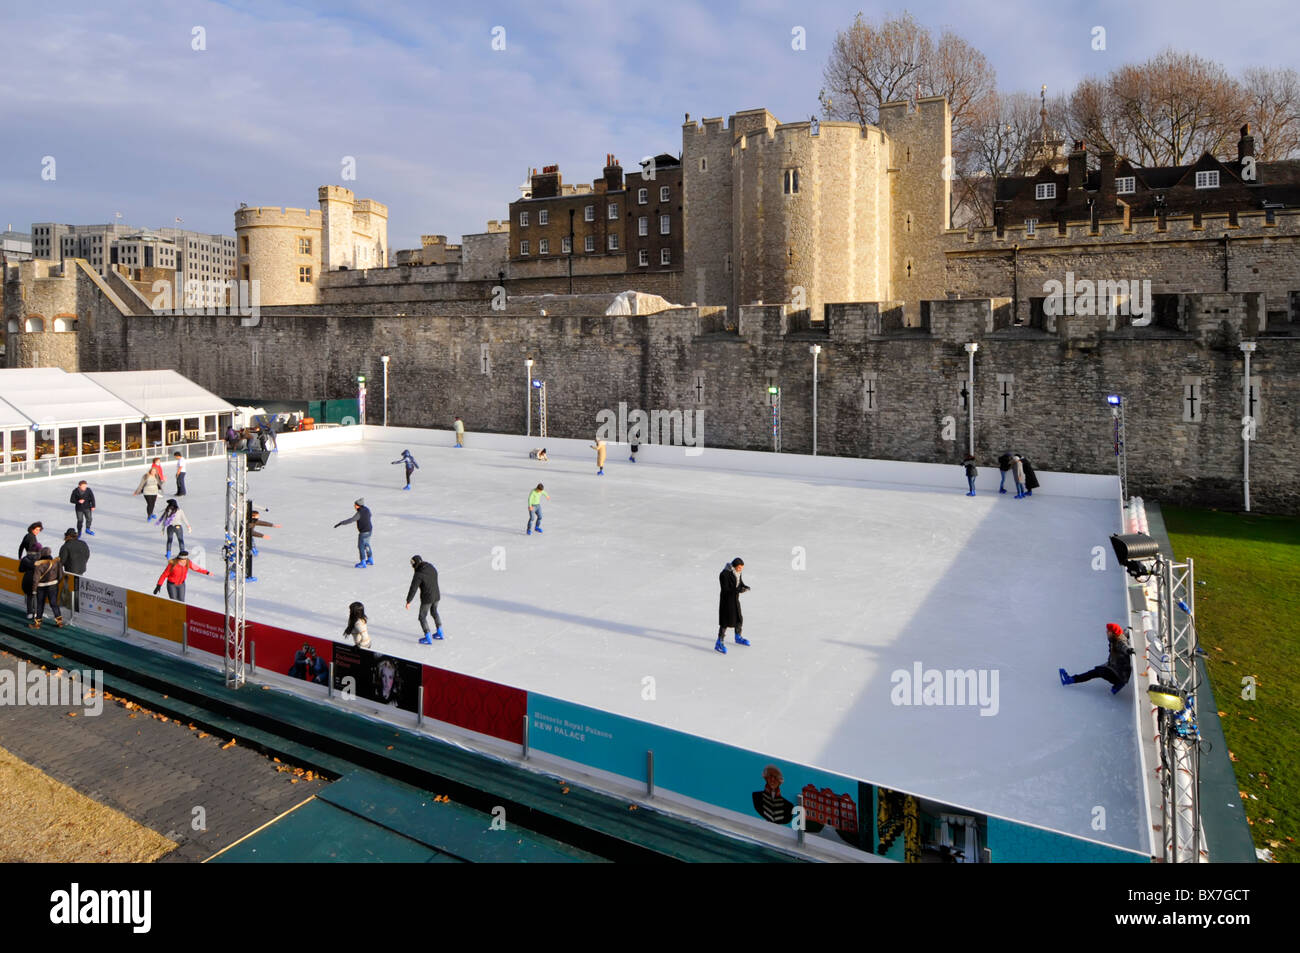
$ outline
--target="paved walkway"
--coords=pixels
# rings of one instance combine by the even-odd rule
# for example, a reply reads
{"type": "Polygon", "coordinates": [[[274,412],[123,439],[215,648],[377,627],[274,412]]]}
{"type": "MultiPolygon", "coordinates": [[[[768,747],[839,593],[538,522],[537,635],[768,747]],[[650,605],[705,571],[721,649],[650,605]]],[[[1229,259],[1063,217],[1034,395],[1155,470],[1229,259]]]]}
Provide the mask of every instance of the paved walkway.
{"type": "MultiPolygon", "coordinates": [[[[136,707],[129,709],[121,699],[104,701],[101,714],[89,716],[81,709],[58,705],[0,707],[0,746],[57,780],[177,842],[179,846],[159,861],[200,862],[321,790],[327,783],[314,775],[310,781],[253,750],[237,745],[222,749],[231,739],[199,735],[203,732],[136,707]],[[203,808],[206,829],[195,830],[196,808],[203,808]]],[[[0,670],[18,671],[20,658],[0,650],[0,670]]]]}

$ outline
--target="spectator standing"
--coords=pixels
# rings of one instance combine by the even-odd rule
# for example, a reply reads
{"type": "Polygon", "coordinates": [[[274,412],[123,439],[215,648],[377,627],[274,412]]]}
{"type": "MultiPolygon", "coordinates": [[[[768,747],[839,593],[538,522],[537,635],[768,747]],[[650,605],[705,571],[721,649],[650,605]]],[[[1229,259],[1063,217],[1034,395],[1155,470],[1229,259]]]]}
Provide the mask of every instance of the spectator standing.
{"type": "Polygon", "coordinates": [[[39,556],[41,547],[38,538],[43,529],[43,523],[38,521],[30,524],[25,535],[21,541],[18,551],[18,557],[21,561],[26,553],[33,553],[39,556]]]}
{"type": "Polygon", "coordinates": [[[33,569],[33,583],[35,594],[34,618],[29,626],[36,629],[41,627],[45,606],[49,605],[54,615],[56,626],[63,627],[64,623],[58,598],[63,578],[63,570],[59,558],[53,557],[49,548],[43,547],[33,569]]]}
{"type": "Polygon", "coordinates": [[[179,497],[186,495],[186,467],[184,458],[181,452],[178,451],[174,453],[174,458],[176,462],[176,473],[175,477],[176,487],[176,496],[179,497]]]}

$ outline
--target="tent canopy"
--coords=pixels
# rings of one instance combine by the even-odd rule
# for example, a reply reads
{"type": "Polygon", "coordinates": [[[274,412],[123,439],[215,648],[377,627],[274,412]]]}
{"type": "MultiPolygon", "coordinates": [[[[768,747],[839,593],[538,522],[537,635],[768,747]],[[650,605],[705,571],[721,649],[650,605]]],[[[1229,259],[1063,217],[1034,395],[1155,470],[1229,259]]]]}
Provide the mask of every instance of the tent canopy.
{"type": "Polygon", "coordinates": [[[233,412],[233,406],[173,371],[150,371],[73,374],[58,368],[0,369],[0,426],[50,428],[149,419],[156,420],[233,412]]]}

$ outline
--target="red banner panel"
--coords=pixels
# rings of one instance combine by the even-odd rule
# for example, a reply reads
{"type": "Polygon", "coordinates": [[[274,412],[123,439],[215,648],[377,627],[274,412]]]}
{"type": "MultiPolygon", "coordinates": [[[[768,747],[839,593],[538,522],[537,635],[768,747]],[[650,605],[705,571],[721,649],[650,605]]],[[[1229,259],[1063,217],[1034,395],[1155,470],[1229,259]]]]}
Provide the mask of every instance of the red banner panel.
{"type": "Polygon", "coordinates": [[[524,690],[512,688],[492,682],[426,665],[423,669],[424,709],[425,716],[518,744],[523,742],[523,719],[527,710],[527,694],[524,690]]]}
{"type": "MultiPolygon", "coordinates": [[[[271,670],[283,675],[293,674],[311,681],[315,675],[313,663],[315,658],[321,659],[326,668],[333,657],[333,641],[295,632],[260,623],[248,621],[245,636],[248,658],[252,658],[251,644],[256,643],[256,660],[259,668],[271,670]],[[304,644],[311,647],[312,653],[303,653],[304,644]],[[295,671],[295,662],[300,663],[295,671]]],[[[188,605],[185,612],[189,648],[224,657],[225,650],[224,617],[221,613],[188,605]]]]}

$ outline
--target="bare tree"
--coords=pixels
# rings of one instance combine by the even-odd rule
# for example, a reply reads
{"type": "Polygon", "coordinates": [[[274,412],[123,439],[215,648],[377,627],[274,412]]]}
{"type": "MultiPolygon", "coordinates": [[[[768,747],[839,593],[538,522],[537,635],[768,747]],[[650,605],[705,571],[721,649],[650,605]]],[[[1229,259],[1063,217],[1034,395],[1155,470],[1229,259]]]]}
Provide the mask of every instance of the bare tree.
{"type": "MultiPolygon", "coordinates": [[[[1038,151],[1041,140],[1042,122],[1038,100],[1024,92],[1001,95],[994,93],[981,101],[971,112],[964,137],[969,146],[968,171],[961,181],[963,202],[954,202],[956,208],[965,207],[965,219],[973,224],[992,225],[993,202],[1002,178],[1034,172],[1025,165],[1038,151]]],[[[954,224],[958,224],[958,215],[954,212],[954,224]]]]}
{"type": "Polygon", "coordinates": [[[1280,69],[1253,68],[1244,71],[1243,85],[1248,107],[1245,119],[1254,125],[1255,153],[1261,160],[1269,161],[1300,157],[1300,75],[1293,69],[1280,69]]]}

